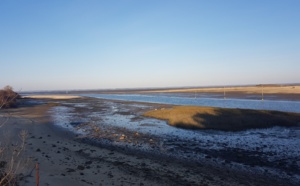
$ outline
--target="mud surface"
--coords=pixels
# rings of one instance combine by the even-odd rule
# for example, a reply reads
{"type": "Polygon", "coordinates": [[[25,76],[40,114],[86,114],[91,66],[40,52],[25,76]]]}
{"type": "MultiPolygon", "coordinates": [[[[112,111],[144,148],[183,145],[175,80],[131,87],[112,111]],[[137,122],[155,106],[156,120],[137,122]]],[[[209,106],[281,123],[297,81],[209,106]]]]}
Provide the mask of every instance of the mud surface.
{"type": "MultiPolygon", "coordinates": [[[[240,132],[227,132],[208,130],[204,131],[179,129],[167,125],[165,121],[147,118],[141,115],[146,111],[152,109],[164,109],[171,106],[167,105],[117,101],[87,98],[82,99],[64,100],[55,100],[56,105],[50,111],[53,122],[58,128],[76,133],[76,141],[120,153],[124,153],[135,157],[155,160],[164,170],[156,170],[143,163],[138,167],[129,165],[125,160],[113,162],[121,169],[127,170],[132,174],[136,174],[142,177],[154,179],[161,183],[187,185],[220,185],[269,185],[298,185],[300,181],[300,127],[285,128],[277,127],[266,129],[249,130],[240,132]],[[176,164],[176,171],[165,167],[171,164],[176,164]],[[180,166],[183,170],[177,170],[180,166]],[[201,179],[196,177],[200,175],[201,179]]],[[[87,156],[83,150],[78,150],[79,155],[87,156]]],[[[92,158],[94,162],[98,158],[92,158]]]]}

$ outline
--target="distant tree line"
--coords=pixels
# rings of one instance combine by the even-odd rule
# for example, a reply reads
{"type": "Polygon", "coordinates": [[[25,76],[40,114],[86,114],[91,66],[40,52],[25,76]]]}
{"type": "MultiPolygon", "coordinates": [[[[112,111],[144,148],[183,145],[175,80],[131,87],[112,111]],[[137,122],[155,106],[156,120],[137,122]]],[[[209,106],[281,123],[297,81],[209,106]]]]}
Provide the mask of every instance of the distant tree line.
{"type": "Polygon", "coordinates": [[[18,93],[14,92],[12,87],[10,86],[5,86],[4,88],[0,90],[0,109],[4,108],[8,108],[15,107],[16,105],[17,99],[21,97],[20,96],[18,93]]]}

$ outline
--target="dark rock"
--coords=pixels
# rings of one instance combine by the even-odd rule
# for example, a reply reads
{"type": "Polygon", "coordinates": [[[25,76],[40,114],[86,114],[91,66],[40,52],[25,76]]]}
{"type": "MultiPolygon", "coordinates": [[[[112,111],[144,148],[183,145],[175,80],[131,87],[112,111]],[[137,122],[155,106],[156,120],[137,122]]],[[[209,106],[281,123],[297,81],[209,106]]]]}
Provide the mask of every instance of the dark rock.
{"type": "Polygon", "coordinates": [[[79,170],[84,170],[86,168],[84,166],[80,165],[76,168],[79,170]]]}
{"type": "Polygon", "coordinates": [[[88,165],[92,164],[92,161],[89,161],[85,162],[86,165],[88,165]]]}
{"type": "Polygon", "coordinates": [[[75,169],[67,168],[66,171],[69,172],[75,172],[75,169]]]}
{"type": "Polygon", "coordinates": [[[7,163],[8,162],[2,161],[0,163],[0,168],[4,168],[7,163]]]}

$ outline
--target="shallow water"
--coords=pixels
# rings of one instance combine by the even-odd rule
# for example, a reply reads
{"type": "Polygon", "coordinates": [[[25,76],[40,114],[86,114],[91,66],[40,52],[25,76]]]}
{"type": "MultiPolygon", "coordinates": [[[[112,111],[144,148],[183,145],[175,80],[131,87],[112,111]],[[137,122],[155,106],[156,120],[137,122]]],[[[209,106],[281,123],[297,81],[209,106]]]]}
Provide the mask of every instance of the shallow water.
{"type": "Polygon", "coordinates": [[[226,108],[233,108],[250,109],[267,110],[271,110],[291,112],[295,112],[300,113],[300,101],[289,101],[267,100],[263,100],[265,101],[260,100],[238,99],[228,99],[206,98],[199,98],[181,97],[177,97],[169,96],[158,94],[154,95],[136,94],[81,94],[81,96],[97,98],[117,100],[142,102],[157,103],[177,105],[187,105],[202,106],[206,106],[226,108]]]}

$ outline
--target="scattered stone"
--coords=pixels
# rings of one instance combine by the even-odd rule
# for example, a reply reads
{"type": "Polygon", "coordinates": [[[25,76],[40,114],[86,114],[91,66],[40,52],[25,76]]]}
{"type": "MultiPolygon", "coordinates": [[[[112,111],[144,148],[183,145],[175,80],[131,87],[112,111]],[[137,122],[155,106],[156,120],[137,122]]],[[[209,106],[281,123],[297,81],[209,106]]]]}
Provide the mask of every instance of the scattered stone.
{"type": "Polygon", "coordinates": [[[80,165],[76,167],[78,168],[76,169],[80,170],[84,170],[86,168],[84,166],[80,165]]]}
{"type": "Polygon", "coordinates": [[[92,164],[92,161],[89,161],[85,162],[86,165],[88,165],[92,164]]]}
{"type": "Polygon", "coordinates": [[[75,172],[75,169],[67,168],[66,171],[69,172],[75,172]]]}
{"type": "Polygon", "coordinates": [[[2,161],[0,163],[0,168],[4,168],[7,163],[8,162],[2,161]]]}
{"type": "Polygon", "coordinates": [[[118,139],[120,140],[124,140],[126,137],[123,133],[122,136],[118,139]]]}
{"type": "Polygon", "coordinates": [[[205,158],[207,159],[211,159],[213,157],[206,155],[205,158]]]}
{"type": "Polygon", "coordinates": [[[108,175],[111,179],[112,178],[114,177],[110,171],[108,174],[108,175]]]}

